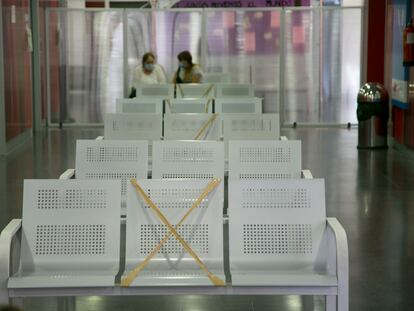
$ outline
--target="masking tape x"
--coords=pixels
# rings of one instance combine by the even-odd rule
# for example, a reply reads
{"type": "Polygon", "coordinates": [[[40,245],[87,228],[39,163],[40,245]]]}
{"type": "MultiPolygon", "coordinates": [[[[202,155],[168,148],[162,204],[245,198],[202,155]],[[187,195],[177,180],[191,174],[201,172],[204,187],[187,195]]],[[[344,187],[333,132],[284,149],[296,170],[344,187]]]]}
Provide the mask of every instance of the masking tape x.
{"type": "Polygon", "coordinates": [[[200,129],[196,135],[195,134],[194,140],[198,140],[202,134],[206,131],[206,129],[212,125],[216,118],[217,118],[218,114],[213,114],[205,123],[200,129]]]}
{"type": "Polygon", "coordinates": [[[120,281],[122,286],[129,286],[142,270],[147,266],[149,262],[160,250],[171,235],[174,235],[184,248],[194,259],[201,269],[205,272],[212,283],[217,286],[224,286],[225,282],[208,270],[208,269],[205,265],[184,239],[178,234],[176,230],[186,219],[190,214],[202,201],[206,196],[218,186],[221,181],[220,179],[213,179],[207,186],[198,198],[194,202],[188,211],[184,215],[176,226],[175,228],[171,225],[159,208],[155,205],[138,184],[136,180],[132,178],[131,182],[137,191],[144,200],[156,214],[162,223],[166,225],[170,231],[142,262],[136,267],[124,278],[120,281]]]}

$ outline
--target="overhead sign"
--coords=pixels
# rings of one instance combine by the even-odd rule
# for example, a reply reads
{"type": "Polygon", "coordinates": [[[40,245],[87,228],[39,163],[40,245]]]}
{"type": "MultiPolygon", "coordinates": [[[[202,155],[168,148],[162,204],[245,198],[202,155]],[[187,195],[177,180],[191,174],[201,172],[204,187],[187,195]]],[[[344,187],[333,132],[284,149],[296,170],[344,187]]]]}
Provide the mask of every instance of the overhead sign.
{"type": "Polygon", "coordinates": [[[205,1],[201,0],[197,1],[193,0],[182,0],[175,4],[173,8],[228,8],[255,7],[259,8],[268,7],[273,7],[296,6],[310,6],[310,0],[254,0],[256,1],[248,0],[241,0],[237,1],[231,0],[221,1],[215,0],[205,1]]]}

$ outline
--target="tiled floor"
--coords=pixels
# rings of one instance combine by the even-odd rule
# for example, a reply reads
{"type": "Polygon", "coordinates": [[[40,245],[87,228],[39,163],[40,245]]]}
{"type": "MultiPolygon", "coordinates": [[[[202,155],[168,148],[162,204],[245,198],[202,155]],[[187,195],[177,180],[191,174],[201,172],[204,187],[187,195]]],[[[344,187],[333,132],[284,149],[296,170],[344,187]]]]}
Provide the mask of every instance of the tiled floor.
{"type": "MultiPolygon", "coordinates": [[[[371,310],[375,311],[404,310],[414,310],[414,157],[392,148],[387,151],[360,151],[356,150],[357,140],[357,130],[333,129],[285,129],[282,133],[290,139],[302,139],[302,153],[303,167],[311,169],[314,177],[326,178],[326,195],[327,215],[337,217],[346,229],[348,235],[350,256],[350,310],[371,310]]],[[[22,194],[22,183],[24,178],[55,178],[67,168],[74,166],[75,139],[80,138],[94,138],[102,133],[102,129],[86,128],[87,129],[74,128],[62,130],[53,129],[46,133],[37,135],[32,143],[9,156],[0,158],[0,227],[4,227],[10,219],[21,216],[22,194]]],[[[214,310],[284,310],[288,311],[309,310],[310,300],[295,296],[275,297],[252,296],[234,297],[173,296],[175,297],[160,296],[158,297],[86,297],[78,298],[73,301],[53,298],[33,298],[24,300],[25,310],[57,310],[60,305],[73,302],[78,310],[191,310],[195,311],[214,310]]],[[[315,310],[323,310],[324,304],[322,297],[315,297],[314,302],[315,310]]]]}

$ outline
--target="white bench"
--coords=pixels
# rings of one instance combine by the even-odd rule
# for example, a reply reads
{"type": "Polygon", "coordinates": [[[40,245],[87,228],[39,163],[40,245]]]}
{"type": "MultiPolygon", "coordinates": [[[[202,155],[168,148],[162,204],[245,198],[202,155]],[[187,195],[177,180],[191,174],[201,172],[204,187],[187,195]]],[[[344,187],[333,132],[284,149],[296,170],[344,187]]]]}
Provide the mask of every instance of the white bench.
{"type": "Polygon", "coordinates": [[[12,220],[0,235],[0,304],[7,303],[10,297],[43,296],[55,296],[60,291],[65,294],[85,291],[90,294],[95,291],[102,292],[115,285],[115,278],[119,269],[120,247],[120,231],[119,218],[121,206],[121,190],[120,181],[52,180],[24,180],[23,220],[12,220]]]}
{"type": "Polygon", "coordinates": [[[279,114],[268,113],[264,114],[258,113],[251,114],[241,113],[224,113],[220,115],[222,128],[222,133],[224,141],[235,140],[276,140],[280,138],[280,121],[279,114]]]}
{"type": "Polygon", "coordinates": [[[161,97],[141,97],[137,98],[121,98],[116,100],[116,113],[152,113],[163,114],[163,103],[164,99],[161,97]]]}
{"type": "Polygon", "coordinates": [[[173,178],[186,179],[201,179],[224,178],[224,146],[223,142],[211,141],[173,141],[162,141],[154,142],[153,147],[153,161],[152,178],[157,179],[173,178]]]}
{"type": "Polygon", "coordinates": [[[121,180],[121,193],[123,214],[126,214],[126,187],[128,182],[132,178],[146,179],[148,175],[148,141],[116,140],[77,140],[76,145],[76,160],[75,169],[69,169],[62,174],[59,179],[69,179],[73,177],[77,179],[97,180],[101,179],[108,180],[114,179],[121,180]]]}
{"type": "Polygon", "coordinates": [[[218,83],[216,84],[215,85],[215,97],[217,98],[228,97],[254,97],[255,95],[255,89],[253,85],[249,84],[226,83],[218,83]]]}
{"type": "Polygon", "coordinates": [[[216,97],[214,106],[215,108],[214,113],[248,113],[250,114],[255,113],[262,113],[262,99],[257,97],[240,97],[222,98],[216,97]]]}
{"type": "Polygon", "coordinates": [[[246,141],[241,140],[237,141],[229,141],[229,179],[267,179],[290,178],[301,178],[301,141],[296,140],[278,141],[276,140],[272,141],[268,140],[258,141],[246,141]]]}
{"type": "MultiPolygon", "coordinates": [[[[223,243],[223,224],[222,220],[223,200],[223,182],[221,182],[216,189],[204,199],[199,207],[195,208],[184,223],[178,227],[177,231],[190,245],[210,271],[224,280],[223,243]]],[[[207,286],[212,285],[206,275],[195,263],[175,237],[171,236],[164,245],[160,253],[156,255],[134,280],[130,287],[173,286],[177,287],[207,286]]],[[[124,277],[154,249],[168,232],[166,228],[154,214],[145,201],[137,193],[133,186],[129,184],[128,191],[128,203],[126,241],[126,261],[124,277]]],[[[176,226],[187,211],[209,183],[209,180],[139,180],[138,183],[156,205],[160,208],[172,225],[176,226]]],[[[163,295],[163,290],[159,288],[159,293],[163,295]]]]}
{"type": "Polygon", "coordinates": [[[141,97],[154,97],[169,98],[173,98],[174,96],[174,84],[145,84],[147,85],[142,84],[144,85],[139,85],[136,90],[136,95],[138,98],[141,97]]]}
{"type": "MultiPolygon", "coordinates": [[[[120,242],[119,212],[120,206],[120,183],[115,181],[79,181],[34,180],[26,181],[24,190],[23,227],[20,219],[12,220],[0,234],[0,304],[7,303],[10,298],[50,296],[173,295],[327,295],[327,310],[348,311],[348,255],[346,234],[336,219],[325,217],[323,181],[319,180],[229,180],[229,206],[230,265],[231,279],[227,278],[226,286],[214,286],[174,237],[170,236],[158,253],[132,281],[129,287],[121,287],[115,275],[118,271],[120,242]]],[[[165,215],[169,222],[199,256],[209,270],[224,281],[222,212],[223,202],[223,183],[199,201],[201,205],[193,210],[183,222],[183,216],[194,203],[209,182],[205,180],[138,180],[139,185],[165,215]]],[[[126,269],[120,271],[124,279],[169,232],[129,183],[128,188],[128,219],[126,237],[126,269]]]]}
{"type": "Polygon", "coordinates": [[[105,115],[104,126],[104,136],[105,140],[146,140],[151,141],[160,139],[162,135],[162,114],[142,113],[109,113],[105,115]]]}
{"type": "Polygon", "coordinates": [[[204,113],[188,113],[184,114],[164,114],[164,140],[193,140],[199,135],[198,139],[203,140],[219,140],[221,134],[220,121],[218,116],[213,120],[213,115],[204,113]]]}
{"type": "Polygon", "coordinates": [[[166,99],[165,104],[165,110],[166,114],[171,113],[212,113],[213,109],[213,100],[209,98],[182,98],[178,99],[166,99]]]}
{"type": "Polygon", "coordinates": [[[222,83],[229,83],[231,82],[231,78],[229,73],[217,72],[205,72],[203,76],[203,82],[206,83],[215,83],[213,84],[222,83]]]}
{"type": "Polygon", "coordinates": [[[316,179],[298,179],[296,180],[229,180],[229,225],[230,269],[233,288],[261,287],[264,294],[271,288],[272,293],[304,295],[326,295],[327,310],[348,311],[348,254],[346,234],[336,218],[326,218],[325,209],[324,181],[316,179]]]}
{"type": "Polygon", "coordinates": [[[208,83],[186,83],[184,84],[176,84],[176,98],[206,98],[214,96],[214,84],[208,83]]]}

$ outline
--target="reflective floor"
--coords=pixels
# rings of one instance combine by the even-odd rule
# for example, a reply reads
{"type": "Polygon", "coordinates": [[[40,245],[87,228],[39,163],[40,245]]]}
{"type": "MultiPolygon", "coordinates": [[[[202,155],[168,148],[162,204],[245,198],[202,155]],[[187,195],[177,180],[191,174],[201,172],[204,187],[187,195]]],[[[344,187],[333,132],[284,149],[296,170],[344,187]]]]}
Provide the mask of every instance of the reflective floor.
{"type": "MultiPolygon", "coordinates": [[[[414,310],[414,156],[392,148],[387,151],[360,151],[356,150],[357,140],[357,129],[305,129],[284,129],[281,133],[291,139],[302,139],[302,151],[303,167],[311,169],[314,176],[326,178],[326,190],[327,215],[337,217],[346,229],[348,235],[350,256],[350,310],[414,310]]],[[[31,144],[27,145],[8,157],[0,157],[0,227],[4,227],[10,219],[21,216],[22,192],[23,178],[55,178],[67,168],[74,167],[75,139],[80,138],[94,138],[102,133],[103,129],[85,128],[87,129],[72,128],[63,130],[53,129],[46,133],[37,135],[31,144]]],[[[324,297],[315,297],[314,301],[296,296],[266,297],[259,296],[225,297],[183,296],[175,297],[159,296],[161,297],[84,297],[75,299],[39,298],[24,299],[24,310],[57,310],[60,306],[73,303],[77,310],[192,310],[196,311],[213,310],[284,310],[288,311],[311,310],[313,304],[315,310],[324,310],[324,297]]]]}

